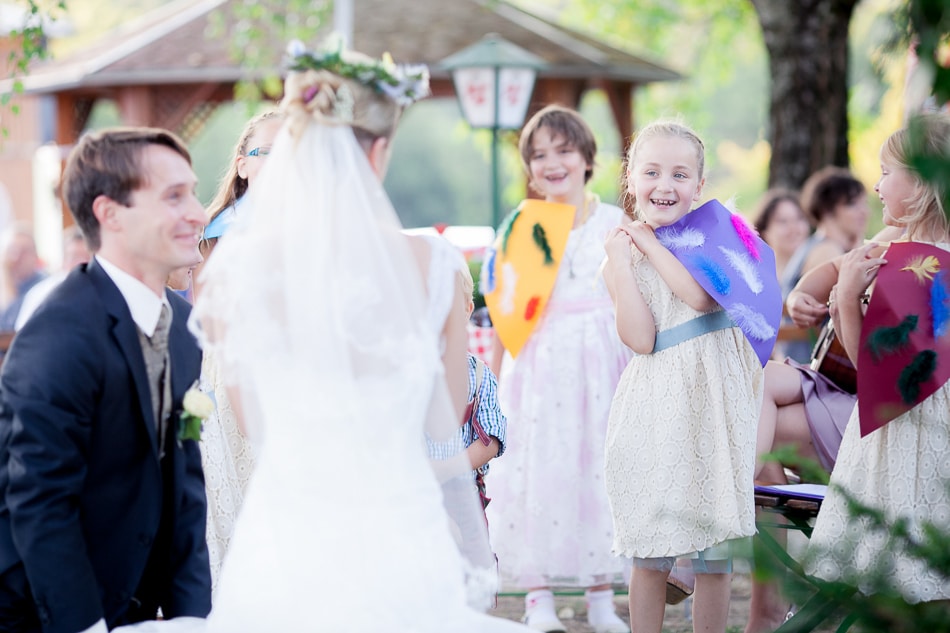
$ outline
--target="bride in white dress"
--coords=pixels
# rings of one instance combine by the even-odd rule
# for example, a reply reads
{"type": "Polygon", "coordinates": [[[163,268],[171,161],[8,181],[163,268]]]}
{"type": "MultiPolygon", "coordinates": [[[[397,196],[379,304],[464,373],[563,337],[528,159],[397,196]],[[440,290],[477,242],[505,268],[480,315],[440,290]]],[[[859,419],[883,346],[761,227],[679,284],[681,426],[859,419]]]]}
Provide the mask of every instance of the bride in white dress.
{"type": "Polygon", "coordinates": [[[456,431],[467,389],[463,335],[456,335],[464,303],[457,299],[453,272],[436,242],[407,239],[380,184],[397,118],[404,106],[428,88],[424,68],[405,69],[367,59],[297,50],[282,106],[288,117],[248,203],[249,213],[218,245],[203,274],[204,290],[198,313],[207,342],[221,358],[237,410],[242,409],[258,459],[218,586],[208,631],[386,631],[422,633],[526,631],[520,625],[481,614],[495,589],[494,564],[485,534],[463,546],[469,558],[462,558],[448,512],[481,512],[472,485],[461,495],[449,494],[472,468],[462,457],[433,466],[426,457],[424,436],[445,437],[456,431]]]}

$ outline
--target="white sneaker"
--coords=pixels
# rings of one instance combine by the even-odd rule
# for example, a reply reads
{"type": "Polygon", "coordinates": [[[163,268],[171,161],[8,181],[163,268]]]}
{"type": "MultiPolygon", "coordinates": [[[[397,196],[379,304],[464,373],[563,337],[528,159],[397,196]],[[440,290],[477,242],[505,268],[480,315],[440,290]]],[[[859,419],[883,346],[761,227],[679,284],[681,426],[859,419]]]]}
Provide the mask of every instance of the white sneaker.
{"type": "Polygon", "coordinates": [[[526,610],[522,622],[530,628],[547,633],[566,633],[566,627],[558,618],[555,611],[553,594],[550,590],[530,591],[526,597],[526,610]]]}

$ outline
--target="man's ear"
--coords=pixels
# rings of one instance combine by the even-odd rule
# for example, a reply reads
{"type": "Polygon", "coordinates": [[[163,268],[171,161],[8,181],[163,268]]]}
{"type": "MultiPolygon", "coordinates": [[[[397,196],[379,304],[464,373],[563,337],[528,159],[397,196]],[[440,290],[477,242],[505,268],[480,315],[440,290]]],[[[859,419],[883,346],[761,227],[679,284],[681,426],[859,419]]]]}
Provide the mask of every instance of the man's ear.
{"type": "Polygon", "coordinates": [[[93,213],[101,227],[115,228],[117,220],[117,212],[119,205],[113,200],[102,193],[94,199],[92,205],[93,213]]]}
{"type": "Polygon", "coordinates": [[[384,137],[378,137],[373,142],[368,153],[368,159],[373,170],[382,182],[387,168],[390,148],[388,139],[384,137]]]}

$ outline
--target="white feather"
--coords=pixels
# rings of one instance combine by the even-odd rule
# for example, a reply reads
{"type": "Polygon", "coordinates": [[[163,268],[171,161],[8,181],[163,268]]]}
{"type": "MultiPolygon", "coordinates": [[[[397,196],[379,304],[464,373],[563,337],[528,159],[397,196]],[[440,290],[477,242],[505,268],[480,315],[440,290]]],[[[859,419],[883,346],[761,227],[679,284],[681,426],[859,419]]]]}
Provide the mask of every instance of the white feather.
{"type": "Polygon", "coordinates": [[[737,196],[733,195],[723,203],[723,206],[733,214],[738,214],[737,196]]]}
{"type": "Polygon", "coordinates": [[[518,275],[513,265],[506,262],[502,267],[501,292],[499,304],[500,312],[505,315],[513,314],[515,307],[515,294],[517,286],[518,275]]]}
{"type": "Polygon", "coordinates": [[[701,231],[690,228],[686,228],[681,230],[673,230],[665,231],[660,235],[657,236],[659,241],[669,250],[679,250],[702,247],[705,242],[705,236],[701,231]]]}
{"type": "Polygon", "coordinates": [[[748,254],[721,246],[720,250],[725,256],[732,268],[736,270],[740,276],[753,293],[757,295],[761,293],[764,288],[763,282],[759,274],[755,263],[748,254]]]}
{"type": "Polygon", "coordinates": [[[735,323],[747,334],[751,337],[757,340],[767,341],[776,335],[776,331],[774,327],[770,325],[764,316],[749,306],[737,302],[730,307],[729,313],[735,323]]]}

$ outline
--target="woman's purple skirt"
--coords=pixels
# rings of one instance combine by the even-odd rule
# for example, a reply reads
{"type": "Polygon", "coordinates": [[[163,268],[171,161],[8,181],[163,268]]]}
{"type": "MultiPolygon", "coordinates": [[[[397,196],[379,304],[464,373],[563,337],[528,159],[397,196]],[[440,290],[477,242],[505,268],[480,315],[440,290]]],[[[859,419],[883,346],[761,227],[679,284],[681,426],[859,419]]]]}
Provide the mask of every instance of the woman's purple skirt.
{"type": "Polygon", "coordinates": [[[799,370],[804,401],[806,418],[809,426],[813,444],[823,467],[830,473],[833,469],[843,434],[858,397],[843,390],[819,373],[790,359],[785,359],[787,364],[799,370]]]}

